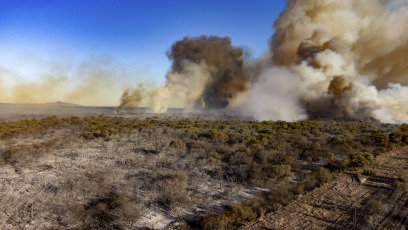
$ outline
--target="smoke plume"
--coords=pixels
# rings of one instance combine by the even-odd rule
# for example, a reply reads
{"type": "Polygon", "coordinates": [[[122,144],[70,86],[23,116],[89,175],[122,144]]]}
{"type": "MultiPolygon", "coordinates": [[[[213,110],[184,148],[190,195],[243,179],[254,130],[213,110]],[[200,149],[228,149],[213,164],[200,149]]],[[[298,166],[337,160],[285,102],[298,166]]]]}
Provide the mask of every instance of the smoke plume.
{"type": "Polygon", "coordinates": [[[229,107],[236,98],[246,97],[246,103],[241,108],[246,115],[251,115],[260,120],[298,120],[313,116],[364,118],[373,117],[384,122],[404,122],[408,120],[408,66],[408,6],[405,0],[286,0],[286,7],[274,24],[275,31],[269,43],[269,49],[264,56],[253,63],[244,63],[245,53],[242,48],[231,46],[230,39],[213,36],[187,37],[173,44],[168,56],[172,63],[171,69],[166,76],[165,86],[155,89],[149,93],[152,106],[155,112],[162,112],[175,103],[185,108],[221,109],[229,107]]]}
{"type": "Polygon", "coordinates": [[[186,37],[182,40],[175,42],[168,54],[169,59],[173,62],[171,69],[166,76],[167,81],[164,87],[155,89],[152,94],[152,98],[153,110],[157,112],[165,111],[170,103],[168,99],[173,98],[184,98],[185,106],[189,109],[204,109],[206,110],[226,108],[235,97],[247,89],[248,76],[243,65],[243,60],[244,52],[242,48],[232,46],[229,37],[222,38],[215,36],[203,36],[199,37],[186,37]]]}
{"type": "MultiPolygon", "coordinates": [[[[294,99],[289,104],[301,106],[292,110],[289,120],[308,115],[366,118],[373,117],[385,122],[400,122],[408,120],[408,88],[404,85],[408,83],[408,66],[405,61],[408,57],[408,7],[404,1],[362,0],[357,1],[351,0],[314,0],[310,1],[296,0],[287,0],[287,5],[285,9],[274,23],[275,31],[270,43],[270,65],[287,69],[295,73],[296,77],[281,76],[286,82],[282,85],[290,85],[298,88],[294,98],[293,90],[285,90],[279,97],[294,99]]],[[[269,71],[270,66],[262,69],[263,75],[253,83],[251,94],[261,95],[283,90],[276,88],[282,86],[273,82],[266,87],[264,78],[276,78],[276,73],[269,71]],[[254,92],[258,84],[262,84],[263,92],[254,92]]],[[[262,119],[287,119],[286,117],[270,111],[269,116],[262,116],[262,119]]],[[[265,111],[258,102],[258,106],[252,106],[254,115],[265,111]]],[[[280,110],[280,103],[275,103],[276,110],[280,110]]],[[[249,103],[257,103],[257,96],[249,103]]]]}
{"type": "Polygon", "coordinates": [[[145,94],[146,90],[143,85],[144,84],[139,84],[137,88],[135,89],[131,89],[129,88],[124,91],[120,99],[120,102],[119,109],[123,107],[138,107],[143,99],[143,95],[145,94]]]}

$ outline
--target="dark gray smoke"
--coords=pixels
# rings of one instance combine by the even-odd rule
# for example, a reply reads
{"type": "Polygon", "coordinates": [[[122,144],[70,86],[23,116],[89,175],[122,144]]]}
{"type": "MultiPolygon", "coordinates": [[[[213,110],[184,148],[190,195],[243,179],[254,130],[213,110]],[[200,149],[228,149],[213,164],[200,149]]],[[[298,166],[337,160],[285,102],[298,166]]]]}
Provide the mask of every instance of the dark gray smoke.
{"type": "MultiPolygon", "coordinates": [[[[179,74],[184,73],[186,68],[186,63],[201,64],[205,64],[205,68],[209,78],[206,82],[199,98],[196,99],[196,105],[201,105],[205,109],[220,109],[228,107],[231,100],[247,89],[248,76],[243,65],[243,58],[244,52],[242,48],[232,46],[229,37],[203,36],[197,37],[186,37],[182,40],[175,42],[168,54],[169,59],[172,60],[172,67],[171,72],[179,74]]],[[[172,81],[168,76],[166,81],[172,81]]]]}

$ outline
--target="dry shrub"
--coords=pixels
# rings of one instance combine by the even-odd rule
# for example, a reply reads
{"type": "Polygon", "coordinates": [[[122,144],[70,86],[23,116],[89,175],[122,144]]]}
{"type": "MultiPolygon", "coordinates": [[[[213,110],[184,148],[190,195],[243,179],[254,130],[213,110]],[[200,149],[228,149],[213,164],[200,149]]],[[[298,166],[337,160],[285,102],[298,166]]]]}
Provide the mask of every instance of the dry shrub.
{"type": "Polygon", "coordinates": [[[164,174],[159,176],[156,181],[156,185],[160,194],[159,195],[158,201],[161,205],[167,209],[172,210],[179,206],[183,206],[187,204],[189,200],[187,193],[187,188],[188,176],[184,174],[178,173],[170,173],[164,174]]]}
{"type": "Polygon", "coordinates": [[[408,193],[408,171],[404,171],[400,173],[395,183],[395,187],[396,187],[398,191],[400,191],[404,193],[408,193]]]}
{"type": "Polygon", "coordinates": [[[277,210],[288,203],[294,198],[293,187],[294,186],[288,185],[284,185],[282,186],[277,186],[272,189],[269,193],[265,194],[265,199],[269,205],[269,209],[273,210],[271,211],[275,211],[277,210]]]}
{"type": "Polygon", "coordinates": [[[91,199],[88,203],[84,204],[76,203],[70,207],[70,212],[73,213],[76,222],[80,223],[82,229],[122,229],[121,226],[126,225],[131,228],[140,216],[140,210],[137,204],[137,200],[121,195],[111,192],[105,196],[97,199],[91,199]]]}
{"type": "Polygon", "coordinates": [[[206,229],[211,230],[215,229],[222,230],[227,229],[231,229],[235,226],[235,227],[241,223],[245,221],[252,221],[256,220],[258,216],[256,212],[254,212],[252,208],[248,206],[243,205],[239,203],[234,203],[228,206],[227,206],[225,210],[220,213],[210,213],[206,214],[203,218],[196,222],[194,227],[201,229],[206,229]]]}
{"type": "Polygon", "coordinates": [[[56,140],[52,140],[46,142],[26,145],[18,146],[12,146],[7,148],[2,154],[2,158],[5,163],[10,164],[15,167],[17,171],[33,162],[34,159],[41,156],[52,148],[56,144],[56,140]]]}
{"type": "Polygon", "coordinates": [[[211,165],[214,166],[215,164],[219,164],[220,162],[220,155],[216,152],[215,151],[211,151],[208,156],[207,158],[207,162],[211,165]]]}
{"type": "Polygon", "coordinates": [[[186,148],[186,144],[181,140],[179,139],[175,139],[170,142],[170,147],[176,148],[177,149],[186,148]]]}
{"type": "Polygon", "coordinates": [[[188,142],[188,147],[191,148],[207,148],[209,145],[206,143],[200,140],[192,140],[189,144],[188,142]]]}
{"type": "Polygon", "coordinates": [[[314,172],[315,176],[315,177],[318,181],[321,184],[329,182],[333,180],[333,176],[329,169],[322,167],[321,167],[314,172]]]}

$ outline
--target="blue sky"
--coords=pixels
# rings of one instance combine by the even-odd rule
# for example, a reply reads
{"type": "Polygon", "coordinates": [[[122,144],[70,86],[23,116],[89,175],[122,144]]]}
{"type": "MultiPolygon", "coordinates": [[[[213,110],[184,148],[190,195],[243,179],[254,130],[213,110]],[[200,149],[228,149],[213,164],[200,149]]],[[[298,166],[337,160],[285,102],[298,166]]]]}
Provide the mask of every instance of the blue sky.
{"type": "Polygon", "coordinates": [[[273,32],[272,26],[274,21],[284,7],[285,0],[143,0],[0,0],[0,67],[16,72],[28,81],[43,71],[47,63],[55,61],[69,65],[94,57],[108,57],[127,71],[135,73],[144,73],[134,77],[141,81],[151,80],[161,85],[165,80],[164,76],[169,67],[170,63],[165,54],[174,42],[186,36],[214,35],[230,37],[234,45],[248,47],[255,57],[261,55],[267,48],[267,44],[273,32]]]}

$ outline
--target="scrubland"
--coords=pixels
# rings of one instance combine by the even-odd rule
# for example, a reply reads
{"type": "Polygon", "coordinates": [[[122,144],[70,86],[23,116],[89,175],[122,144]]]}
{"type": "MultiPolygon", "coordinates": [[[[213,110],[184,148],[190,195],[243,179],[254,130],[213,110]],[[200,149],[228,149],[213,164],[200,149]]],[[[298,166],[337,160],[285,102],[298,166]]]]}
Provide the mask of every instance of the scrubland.
{"type": "MultiPolygon", "coordinates": [[[[408,144],[408,125],[382,124],[374,120],[370,121],[313,119],[298,122],[268,121],[260,122],[236,119],[230,116],[218,116],[194,114],[132,114],[128,113],[105,116],[63,117],[52,116],[0,122],[1,165],[0,170],[0,228],[5,229],[158,229],[162,228],[197,229],[228,229],[246,226],[251,222],[260,227],[259,221],[281,211],[303,196],[344,176],[353,174],[357,178],[374,178],[381,168],[381,154],[408,144]]],[[[398,172],[400,176],[393,179],[392,187],[404,195],[408,190],[406,174],[398,172]]]]}

